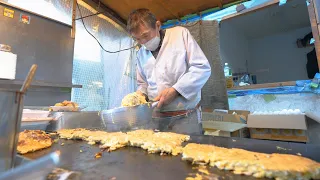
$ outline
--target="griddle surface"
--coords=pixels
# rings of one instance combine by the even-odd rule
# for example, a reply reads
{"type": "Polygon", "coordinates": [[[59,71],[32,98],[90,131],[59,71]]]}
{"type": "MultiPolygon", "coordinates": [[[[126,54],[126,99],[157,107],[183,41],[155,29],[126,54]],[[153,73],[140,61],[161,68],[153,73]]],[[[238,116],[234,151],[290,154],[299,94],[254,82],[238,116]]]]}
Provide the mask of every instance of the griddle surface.
{"type": "MultiPolygon", "coordinates": [[[[70,170],[82,172],[82,179],[110,179],[115,176],[117,180],[147,180],[151,179],[156,180],[161,180],[165,179],[170,180],[181,180],[187,177],[194,177],[196,173],[202,174],[189,162],[182,161],[181,156],[161,156],[158,154],[149,154],[143,149],[131,147],[126,147],[109,153],[104,151],[101,158],[95,159],[95,154],[100,151],[98,145],[92,146],[83,141],[67,140],[60,139],[57,143],[54,144],[51,148],[32,153],[26,154],[25,157],[32,159],[36,159],[45,155],[53,151],[60,150],[62,154],[61,157],[61,167],[70,170]]],[[[315,160],[320,161],[320,146],[292,143],[247,139],[201,136],[191,136],[191,140],[187,143],[193,142],[207,144],[212,144],[223,147],[234,148],[240,148],[258,152],[273,153],[286,153],[293,154],[300,153],[304,156],[315,160]]],[[[211,176],[203,179],[255,179],[255,178],[248,176],[235,175],[228,171],[223,171],[210,167],[208,169],[211,176]]]]}

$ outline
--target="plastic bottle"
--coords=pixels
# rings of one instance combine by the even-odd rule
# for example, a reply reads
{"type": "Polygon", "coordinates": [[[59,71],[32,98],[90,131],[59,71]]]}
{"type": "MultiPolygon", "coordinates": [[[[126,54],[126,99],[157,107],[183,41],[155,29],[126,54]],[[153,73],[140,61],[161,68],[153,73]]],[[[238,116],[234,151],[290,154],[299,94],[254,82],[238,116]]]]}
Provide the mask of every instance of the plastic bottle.
{"type": "Polygon", "coordinates": [[[316,73],[316,74],[313,79],[310,85],[311,88],[317,89],[319,87],[320,81],[320,73],[316,73]]]}
{"type": "Polygon", "coordinates": [[[224,68],[224,73],[225,77],[227,77],[231,76],[231,70],[229,66],[228,67],[228,63],[225,63],[224,68]]]}
{"type": "Polygon", "coordinates": [[[224,68],[224,73],[226,80],[226,84],[227,88],[232,88],[233,86],[233,79],[231,71],[231,69],[228,65],[228,63],[225,63],[224,68]]]}

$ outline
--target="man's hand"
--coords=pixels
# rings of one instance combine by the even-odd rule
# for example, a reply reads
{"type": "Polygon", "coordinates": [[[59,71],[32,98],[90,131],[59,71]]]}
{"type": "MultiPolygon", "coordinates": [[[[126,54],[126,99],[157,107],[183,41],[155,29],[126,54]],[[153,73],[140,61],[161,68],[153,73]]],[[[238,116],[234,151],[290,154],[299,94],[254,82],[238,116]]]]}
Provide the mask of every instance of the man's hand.
{"type": "Polygon", "coordinates": [[[168,88],[162,91],[154,100],[155,101],[159,101],[157,108],[161,108],[162,106],[170,104],[179,94],[175,89],[171,87],[172,88],[168,88]]]}

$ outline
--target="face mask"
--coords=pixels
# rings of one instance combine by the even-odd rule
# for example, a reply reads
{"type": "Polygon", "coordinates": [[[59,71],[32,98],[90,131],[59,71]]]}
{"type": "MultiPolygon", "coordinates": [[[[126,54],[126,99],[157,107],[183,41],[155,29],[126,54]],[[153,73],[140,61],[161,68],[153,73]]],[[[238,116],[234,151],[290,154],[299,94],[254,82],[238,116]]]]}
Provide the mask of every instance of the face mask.
{"type": "Polygon", "coordinates": [[[160,41],[160,37],[157,36],[153,38],[144,44],[143,45],[147,50],[154,51],[159,47],[160,41]]]}

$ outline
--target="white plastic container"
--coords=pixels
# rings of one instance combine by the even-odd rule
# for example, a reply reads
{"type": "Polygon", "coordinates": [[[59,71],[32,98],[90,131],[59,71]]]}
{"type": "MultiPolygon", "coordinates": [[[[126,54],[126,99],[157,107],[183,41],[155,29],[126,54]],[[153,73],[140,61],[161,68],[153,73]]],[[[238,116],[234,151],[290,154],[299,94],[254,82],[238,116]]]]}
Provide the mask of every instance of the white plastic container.
{"type": "Polygon", "coordinates": [[[22,119],[44,119],[48,118],[50,112],[49,111],[33,110],[25,109],[23,110],[22,119]]]}
{"type": "Polygon", "coordinates": [[[16,73],[16,67],[17,55],[10,52],[8,52],[0,51],[0,78],[3,79],[8,79],[12,80],[15,79],[16,73]]]}

